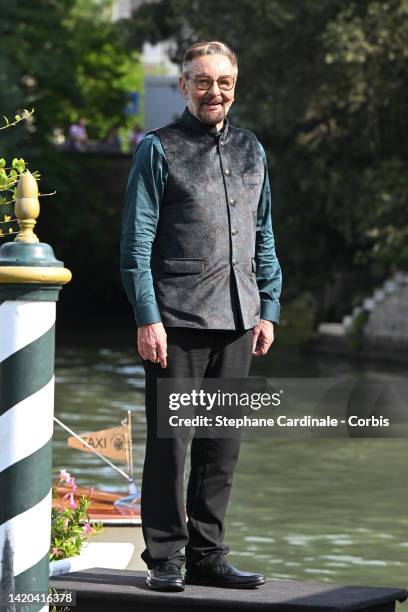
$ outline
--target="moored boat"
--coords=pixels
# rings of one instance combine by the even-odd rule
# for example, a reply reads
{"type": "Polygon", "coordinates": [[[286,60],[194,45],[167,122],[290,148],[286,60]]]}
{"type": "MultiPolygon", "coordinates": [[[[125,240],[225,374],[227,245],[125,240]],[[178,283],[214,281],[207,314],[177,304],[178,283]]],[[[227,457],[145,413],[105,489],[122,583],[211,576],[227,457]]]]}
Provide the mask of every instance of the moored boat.
{"type": "Polygon", "coordinates": [[[144,548],[144,543],[141,526],[140,503],[140,492],[137,488],[133,475],[132,438],[130,410],[127,418],[119,426],[105,430],[79,435],[60,420],[54,416],[54,421],[70,433],[68,445],[85,452],[92,452],[127,480],[128,493],[123,495],[98,489],[79,486],[72,487],[71,475],[62,469],[62,479],[53,483],[54,496],[52,506],[64,511],[72,499],[77,503],[83,495],[90,498],[90,503],[87,511],[90,521],[102,522],[103,530],[99,533],[90,536],[88,542],[84,543],[82,553],[68,560],[64,559],[51,562],[51,575],[93,567],[103,567],[117,569],[144,570],[145,565],[140,556],[144,548]],[[90,443],[95,436],[104,440],[103,451],[99,453],[90,443]],[[125,461],[128,469],[127,473],[110,461],[107,457],[125,461]]]}

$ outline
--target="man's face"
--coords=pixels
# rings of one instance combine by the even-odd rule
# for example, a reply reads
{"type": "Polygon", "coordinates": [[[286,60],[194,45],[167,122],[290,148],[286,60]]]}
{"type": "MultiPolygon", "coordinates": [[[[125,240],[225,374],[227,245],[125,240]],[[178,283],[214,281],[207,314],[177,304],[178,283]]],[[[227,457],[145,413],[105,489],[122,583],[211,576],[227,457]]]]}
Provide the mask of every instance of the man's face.
{"type": "Polygon", "coordinates": [[[181,91],[186,102],[189,110],[194,116],[207,125],[221,128],[224,120],[234,100],[235,85],[237,74],[237,68],[233,66],[228,58],[223,55],[216,54],[214,55],[206,55],[197,58],[190,62],[188,77],[180,76],[179,82],[181,91]],[[227,91],[220,88],[216,81],[221,77],[235,77],[234,85],[231,90],[227,91]],[[208,90],[199,89],[196,84],[197,77],[209,77],[215,80],[208,90]]]}

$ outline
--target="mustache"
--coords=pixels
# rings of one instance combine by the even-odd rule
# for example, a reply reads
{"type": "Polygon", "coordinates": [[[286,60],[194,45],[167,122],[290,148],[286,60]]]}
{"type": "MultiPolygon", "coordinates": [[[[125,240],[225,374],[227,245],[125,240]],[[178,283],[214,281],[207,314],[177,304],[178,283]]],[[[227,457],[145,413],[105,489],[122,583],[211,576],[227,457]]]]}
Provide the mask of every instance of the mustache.
{"type": "Polygon", "coordinates": [[[208,97],[209,98],[204,98],[201,103],[201,105],[208,103],[215,104],[224,104],[225,102],[223,98],[219,99],[208,97]]]}

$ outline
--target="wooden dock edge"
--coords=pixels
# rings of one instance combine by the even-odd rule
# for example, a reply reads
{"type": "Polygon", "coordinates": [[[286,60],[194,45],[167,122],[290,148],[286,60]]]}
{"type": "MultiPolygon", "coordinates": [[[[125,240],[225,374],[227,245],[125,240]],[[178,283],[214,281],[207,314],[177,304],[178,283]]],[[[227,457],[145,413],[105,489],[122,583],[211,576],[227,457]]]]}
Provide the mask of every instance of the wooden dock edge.
{"type": "Polygon", "coordinates": [[[348,586],[327,583],[323,584],[290,580],[267,580],[266,584],[255,589],[246,590],[209,587],[187,586],[183,593],[162,593],[151,591],[145,586],[145,572],[102,568],[91,569],[61,575],[50,580],[50,585],[59,591],[67,589],[76,592],[76,603],[75,612],[109,612],[116,607],[123,612],[169,612],[169,610],[198,610],[209,609],[213,612],[224,610],[239,610],[286,612],[351,612],[355,610],[367,612],[394,612],[396,601],[403,602],[408,598],[408,591],[401,588],[381,587],[348,586]]]}

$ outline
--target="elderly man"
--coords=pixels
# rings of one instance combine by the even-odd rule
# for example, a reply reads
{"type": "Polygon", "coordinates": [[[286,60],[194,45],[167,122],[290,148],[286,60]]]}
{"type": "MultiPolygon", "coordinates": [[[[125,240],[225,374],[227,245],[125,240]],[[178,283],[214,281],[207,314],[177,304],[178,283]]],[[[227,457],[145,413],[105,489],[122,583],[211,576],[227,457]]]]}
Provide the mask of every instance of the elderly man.
{"type": "Polygon", "coordinates": [[[142,485],[142,524],[145,546],[142,557],[148,567],[147,584],[152,590],[183,590],[185,583],[250,589],[266,582],[262,574],[239,571],[226,560],[229,549],[224,543],[224,519],[239,451],[239,438],[194,436],[191,442],[191,467],[187,489],[186,518],[183,497],[183,476],[188,438],[182,433],[162,438],[157,431],[158,402],[157,379],[247,378],[252,356],[265,355],[274,339],[274,325],[279,322],[281,271],[275,252],[271,218],[271,200],[265,152],[253,133],[230,125],[227,114],[233,102],[238,70],[236,54],[224,43],[214,41],[195,44],[185,52],[179,84],[187,107],[177,121],[147,134],[135,152],[126,191],[121,246],[121,275],[127,295],[133,307],[138,329],[137,346],[145,368],[147,439],[142,485]],[[185,561],[185,576],[180,572],[185,561]]]}

